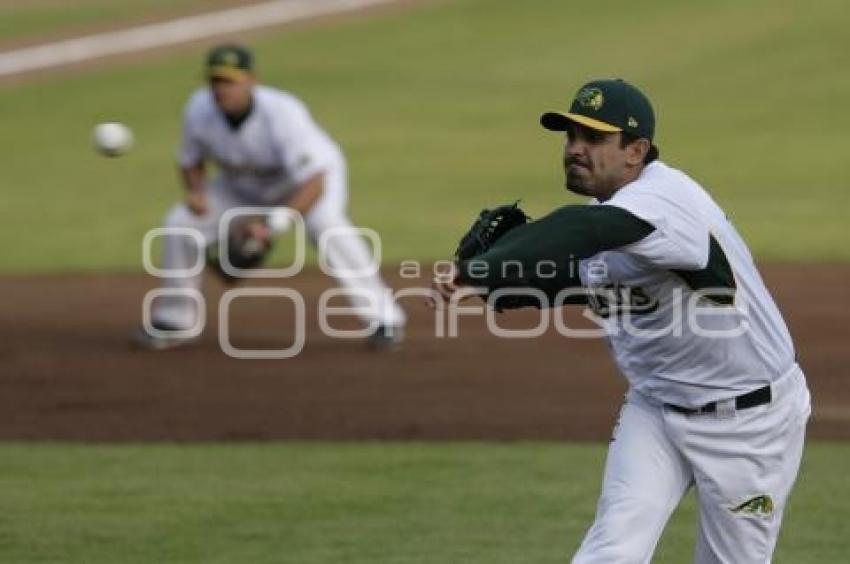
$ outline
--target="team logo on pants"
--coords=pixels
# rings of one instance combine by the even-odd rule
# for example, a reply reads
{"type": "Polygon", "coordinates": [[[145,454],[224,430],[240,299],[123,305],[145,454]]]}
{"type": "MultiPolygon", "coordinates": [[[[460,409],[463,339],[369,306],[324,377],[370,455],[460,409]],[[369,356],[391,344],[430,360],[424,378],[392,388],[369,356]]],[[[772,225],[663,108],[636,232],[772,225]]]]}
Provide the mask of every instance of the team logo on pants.
{"type": "Polygon", "coordinates": [[[735,507],[731,508],[731,512],[738,514],[747,514],[764,516],[766,517],[772,515],[774,510],[774,504],[772,498],[768,495],[760,495],[750,499],[735,507]]]}

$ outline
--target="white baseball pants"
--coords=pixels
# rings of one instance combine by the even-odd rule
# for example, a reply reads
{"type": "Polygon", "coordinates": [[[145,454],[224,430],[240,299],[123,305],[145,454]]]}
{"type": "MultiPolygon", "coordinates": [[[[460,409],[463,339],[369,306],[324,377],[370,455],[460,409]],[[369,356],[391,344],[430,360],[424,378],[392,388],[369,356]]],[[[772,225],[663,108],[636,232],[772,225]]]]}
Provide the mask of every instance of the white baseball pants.
{"type": "Polygon", "coordinates": [[[810,414],[810,396],[802,370],[796,365],[772,385],[772,403],[735,411],[733,402],[725,402],[715,413],[690,415],[678,413],[634,391],[627,395],[607,458],[603,485],[595,520],[573,560],[573,564],[644,564],[650,561],[665,524],[689,487],[695,488],[699,506],[698,537],[694,561],[699,564],[769,564],[776,543],[784,508],[797,475],[803,450],[805,426],[810,414]]]}

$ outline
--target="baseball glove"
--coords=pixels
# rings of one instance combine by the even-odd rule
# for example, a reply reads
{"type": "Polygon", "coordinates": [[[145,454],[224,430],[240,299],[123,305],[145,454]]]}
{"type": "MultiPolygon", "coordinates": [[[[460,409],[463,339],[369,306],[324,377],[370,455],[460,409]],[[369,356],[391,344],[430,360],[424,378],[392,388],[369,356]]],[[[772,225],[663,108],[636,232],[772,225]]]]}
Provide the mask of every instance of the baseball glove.
{"type": "MultiPolygon", "coordinates": [[[[518,202],[508,205],[504,205],[491,209],[484,209],[467,233],[463,236],[455,252],[455,260],[459,261],[472,259],[488,251],[496,241],[512,230],[529,222],[531,218],[519,207],[518,202]]],[[[514,309],[529,306],[540,307],[539,301],[533,298],[520,295],[511,295],[503,296],[496,300],[491,300],[489,291],[480,298],[489,303],[498,313],[506,309],[514,309]]]]}
{"type": "Polygon", "coordinates": [[[509,205],[504,205],[491,209],[485,209],[480,212],[479,216],[468,231],[461,239],[455,253],[455,259],[459,261],[477,257],[490,249],[495,242],[509,231],[528,222],[530,219],[518,205],[519,201],[509,205]]]}
{"type": "MultiPolygon", "coordinates": [[[[252,234],[251,230],[246,228],[248,222],[240,224],[234,224],[231,228],[228,239],[227,252],[229,262],[232,267],[243,269],[259,268],[264,263],[272,248],[273,242],[271,238],[260,239],[252,234]]],[[[238,279],[223,269],[220,259],[220,245],[216,242],[207,247],[207,264],[228,283],[235,283],[238,279]]]]}

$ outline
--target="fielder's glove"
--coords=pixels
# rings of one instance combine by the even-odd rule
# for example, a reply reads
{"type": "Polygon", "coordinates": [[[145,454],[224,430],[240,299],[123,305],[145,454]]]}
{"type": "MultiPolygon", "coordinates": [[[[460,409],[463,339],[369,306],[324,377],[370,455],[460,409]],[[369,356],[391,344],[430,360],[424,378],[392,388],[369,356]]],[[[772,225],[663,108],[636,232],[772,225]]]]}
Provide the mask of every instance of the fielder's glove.
{"type": "MultiPolygon", "coordinates": [[[[455,261],[460,261],[473,259],[489,250],[497,240],[510,231],[529,222],[530,219],[518,205],[518,201],[512,204],[499,206],[495,208],[482,210],[476,220],[466,234],[462,237],[455,253],[455,261]]],[[[505,309],[512,309],[530,306],[540,307],[538,300],[518,295],[507,295],[491,302],[491,306],[499,313],[505,309]]],[[[489,293],[480,297],[489,303],[489,293]]],[[[490,292],[496,288],[489,288],[490,292]]]]}
{"type": "Polygon", "coordinates": [[[519,201],[513,204],[500,206],[492,209],[485,209],[481,211],[478,218],[467,232],[461,239],[455,253],[456,261],[467,260],[479,256],[491,248],[494,243],[509,231],[528,222],[530,219],[518,205],[519,201]]]}
{"type": "MultiPolygon", "coordinates": [[[[265,261],[273,246],[269,231],[264,237],[257,236],[258,230],[249,228],[250,222],[263,221],[258,219],[252,219],[242,223],[234,223],[231,227],[227,247],[227,255],[231,266],[236,268],[243,269],[259,268],[265,261]]],[[[207,264],[228,283],[235,283],[238,279],[223,269],[220,259],[220,243],[213,243],[207,247],[207,264]]]]}

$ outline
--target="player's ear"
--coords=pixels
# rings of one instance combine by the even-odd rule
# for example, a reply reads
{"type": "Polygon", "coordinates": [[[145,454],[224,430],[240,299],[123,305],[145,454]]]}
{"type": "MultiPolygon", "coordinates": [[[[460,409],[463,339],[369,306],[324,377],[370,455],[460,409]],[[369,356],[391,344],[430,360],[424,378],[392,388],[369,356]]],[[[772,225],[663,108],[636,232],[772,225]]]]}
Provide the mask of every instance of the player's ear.
{"type": "Polygon", "coordinates": [[[645,138],[639,138],[628,143],[625,148],[626,152],[626,158],[627,164],[634,166],[642,164],[651,147],[651,144],[649,140],[645,138]]]}

